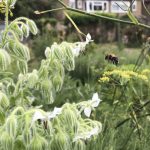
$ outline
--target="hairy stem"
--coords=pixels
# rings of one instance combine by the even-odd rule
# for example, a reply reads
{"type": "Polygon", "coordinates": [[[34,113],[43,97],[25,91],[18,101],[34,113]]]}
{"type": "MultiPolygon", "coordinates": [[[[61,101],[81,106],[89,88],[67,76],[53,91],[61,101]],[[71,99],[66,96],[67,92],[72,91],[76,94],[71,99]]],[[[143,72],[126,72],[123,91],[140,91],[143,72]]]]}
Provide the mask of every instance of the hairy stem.
{"type": "Polygon", "coordinates": [[[5,23],[6,29],[8,27],[8,23],[9,15],[9,7],[7,2],[5,12],[5,23]]]}

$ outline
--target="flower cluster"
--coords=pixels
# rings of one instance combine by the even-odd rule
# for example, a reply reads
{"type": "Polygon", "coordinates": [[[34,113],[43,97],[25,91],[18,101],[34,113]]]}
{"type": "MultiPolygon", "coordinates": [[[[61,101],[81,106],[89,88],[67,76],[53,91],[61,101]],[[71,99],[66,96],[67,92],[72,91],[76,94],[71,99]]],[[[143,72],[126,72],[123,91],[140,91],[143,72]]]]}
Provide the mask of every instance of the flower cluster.
{"type": "Polygon", "coordinates": [[[141,74],[146,75],[150,75],[150,70],[148,69],[144,69],[141,73],[141,74]]]}
{"type": "Polygon", "coordinates": [[[109,82],[110,78],[105,76],[104,76],[100,78],[99,81],[100,82],[109,82]]]}
{"type": "Polygon", "coordinates": [[[144,71],[144,69],[142,73],[138,73],[133,71],[127,70],[121,70],[117,69],[119,70],[108,71],[107,70],[99,80],[99,82],[103,82],[107,83],[108,82],[112,79],[122,81],[120,82],[125,83],[131,80],[137,80],[135,79],[141,80],[145,82],[148,82],[148,77],[146,76],[147,70],[144,71]]]}

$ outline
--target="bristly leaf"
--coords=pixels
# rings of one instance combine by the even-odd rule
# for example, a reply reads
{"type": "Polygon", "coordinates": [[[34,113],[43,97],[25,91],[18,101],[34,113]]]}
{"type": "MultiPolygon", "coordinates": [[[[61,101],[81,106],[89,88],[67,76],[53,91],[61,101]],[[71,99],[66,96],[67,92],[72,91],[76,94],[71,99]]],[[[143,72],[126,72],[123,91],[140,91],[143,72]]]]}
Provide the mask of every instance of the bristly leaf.
{"type": "Polygon", "coordinates": [[[22,24],[21,28],[23,33],[26,38],[29,36],[29,28],[26,24],[22,24]]]}
{"type": "Polygon", "coordinates": [[[30,150],[42,150],[47,149],[48,144],[45,138],[37,134],[37,135],[34,136],[31,141],[30,146],[30,150]]]}
{"type": "Polygon", "coordinates": [[[4,93],[0,91],[0,105],[1,107],[6,109],[9,105],[10,103],[8,98],[4,93]]]}
{"type": "Polygon", "coordinates": [[[11,63],[11,59],[9,55],[6,50],[0,49],[0,69],[2,70],[6,70],[10,64],[11,63]]]}
{"type": "Polygon", "coordinates": [[[20,72],[24,74],[28,72],[28,66],[26,61],[17,61],[17,65],[20,71],[20,72]]]}
{"type": "Polygon", "coordinates": [[[0,141],[0,143],[3,149],[6,150],[13,150],[13,145],[14,147],[13,141],[14,143],[13,137],[10,136],[7,132],[3,131],[1,134],[0,141]]]}
{"type": "Polygon", "coordinates": [[[38,32],[37,26],[36,25],[34,21],[30,20],[29,21],[28,19],[27,24],[29,28],[32,33],[32,34],[36,35],[38,32]]]}
{"type": "Polygon", "coordinates": [[[12,115],[8,117],[6,121],[6,131],[9,135],[9,136],[14,138],[15,140],[17,133],[17,125],[18,127],[17,122],[17,116],[13,115],[12,115]]]}

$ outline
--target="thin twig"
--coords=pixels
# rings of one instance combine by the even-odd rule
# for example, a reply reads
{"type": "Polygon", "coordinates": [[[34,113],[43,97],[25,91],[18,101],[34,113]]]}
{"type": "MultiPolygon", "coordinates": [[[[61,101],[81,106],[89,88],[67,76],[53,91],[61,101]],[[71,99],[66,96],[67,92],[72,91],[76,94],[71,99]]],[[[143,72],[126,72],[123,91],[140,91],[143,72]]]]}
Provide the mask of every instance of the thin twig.
{"type": "MultiPolygon", "coordinates": [[[[76,9],[69,7],[64,3],[60,0],[58,0],[59,3],[67,9],[65,10],[67,10],[71,11],[76,12],[90,16],[92,16],[98,18],[109,20],[114,22],[118,22],[126,24],[135,25],[135,23],[130,21],[120,20],[122,19],[113,18],[101,15],[99,15],[92,13],[88,13],[88,12],[77,9],[76,9]]],[[[138,26],[150,29],[150,26],[149,25],[145,25],[145,24],[140,23],[136,26],[138,26]]]]}
{"type": "Polygon", "coordinates": [[[142,0],[142,1],[144,8],[149,15],[150,15],[150,12],[147,8],[145,4],[144,0],[142,0]]]}
{"type": "MultiPolygon", "coordinates": [[[[133,69],[133,71],[135,71],[139,68],[138,65],[139,62],[143,55],[145,50],[148,46],[144,46],[146,47],[143,47],[139,56],[137,60],[133,69]]],[[[143,62],[143,61],[142,60],[142,62],[143,62]]]]}
{"type": "Polygon", "coordinates": [[[58,11],[62,10],[66,10],[65,9],[64,7],[60,7],[62,8],[58,8],[44,11],[38,11],[38,10],[34,12],[34,13],[38,15],[50,12],[58,11]]]}
{"type": "Polygon", "coordinates": [[[132,5],[134,4],[135,0],[133,0],[130,5],[129,9],[132,10],[132,5]]]}
{"type": "MultiPolygon", "coordinates": [[[[121,126],[125,123],[131,119],[131,117],[127,118],[122,121],[116,125],[115,129],[116,129],[121,126]]],[[[147,114],[139,116],[137,116],[138,119],[141,118],[145,117],[150,116],[150,113],[147,114]]],[[[150,101],[148,101],[142,106],[140,107],[143,108],[149,104],[150,102],[150,101]]],[[[137,112],[136,110],[135,112],[137,112]]]]}

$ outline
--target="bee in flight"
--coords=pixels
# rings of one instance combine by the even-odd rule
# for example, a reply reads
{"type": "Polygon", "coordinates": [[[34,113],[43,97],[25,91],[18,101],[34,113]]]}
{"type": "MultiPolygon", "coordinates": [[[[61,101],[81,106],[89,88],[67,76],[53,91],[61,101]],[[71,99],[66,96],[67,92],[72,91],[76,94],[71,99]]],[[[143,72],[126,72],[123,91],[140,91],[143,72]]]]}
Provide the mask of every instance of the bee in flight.
{"type": "Polygon", "coordinates": [[[108,54],[106,55],[105,56],[105,60],[109,61],[107,62],[112,62],[113,64],[118,65],[119,61],[118,57],[113,54],[108,54]]]}

